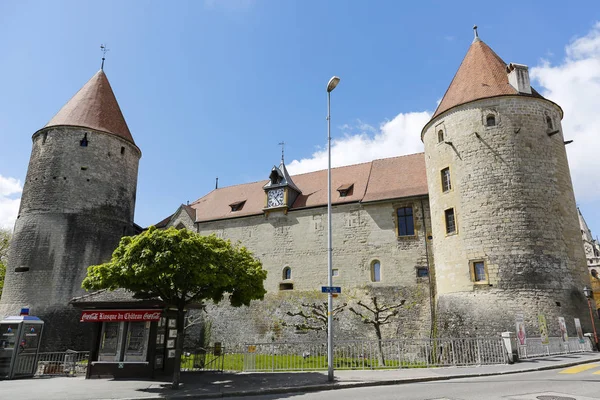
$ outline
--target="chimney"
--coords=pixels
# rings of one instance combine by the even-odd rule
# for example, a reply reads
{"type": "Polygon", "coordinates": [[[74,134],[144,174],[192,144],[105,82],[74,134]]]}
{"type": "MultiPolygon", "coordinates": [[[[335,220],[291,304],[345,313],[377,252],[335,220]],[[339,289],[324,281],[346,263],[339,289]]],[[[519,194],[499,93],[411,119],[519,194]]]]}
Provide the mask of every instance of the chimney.
{"type": "Polygon", "coordinates": [[[520,93],[531,94],[531,89],[529,76],[528,71],[528,67],[525,65],[510,63],[507,69],[509,83],[520,93]]]}

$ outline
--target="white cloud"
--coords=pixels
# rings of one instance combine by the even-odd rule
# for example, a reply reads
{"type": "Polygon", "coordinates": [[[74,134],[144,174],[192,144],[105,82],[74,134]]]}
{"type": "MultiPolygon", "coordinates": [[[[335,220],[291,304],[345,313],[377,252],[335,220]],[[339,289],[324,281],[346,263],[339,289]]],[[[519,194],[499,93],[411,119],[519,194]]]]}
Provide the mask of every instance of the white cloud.
{"type": "MultiPolygon", "coordinates": [[[[428,112],[399,113],[393,120],[384,122],[380,125],[378,129],[359,120],[354,126],[345,125],[340,128],[347,133],[341,138],[332,138],[332,167],[354,164],[389,157],[415,153],[423,151],[423,145],[420,139],[420,131],[429,120],[432,115],[428,112]]],[[[298,174],[327,168],[327,148],[323,147],[314,153],[310,158],[292,161],[287,167],[291,174],[298,174]]]]}
{"type": "Polygon", "coordinates": [[[558,65],[552,65],[546,61],[542,61],[540,65],[530,70],[531,77],[541,90],[542,95],[560,105],[564,111],[564,117],[562,124],[565,140],[575,140],[566,147],[577,201],[590,201],[600,199],[600,184],[597,177],[600,170],[600,158],[598,154],[600,147],[600,135],[598,128],[600,121],[600,22],[595,24],[587,35],[573,40],[565,49],[566,56],[558,65]]]}
{"type": "Polygon", "coordinates": [[[12,230],[18,213],[20,198],[16,196],[22,192],[22,186],[19,180],[9,177],[7,178],[0,175],[0,228],[8,229],[12,230]]]}

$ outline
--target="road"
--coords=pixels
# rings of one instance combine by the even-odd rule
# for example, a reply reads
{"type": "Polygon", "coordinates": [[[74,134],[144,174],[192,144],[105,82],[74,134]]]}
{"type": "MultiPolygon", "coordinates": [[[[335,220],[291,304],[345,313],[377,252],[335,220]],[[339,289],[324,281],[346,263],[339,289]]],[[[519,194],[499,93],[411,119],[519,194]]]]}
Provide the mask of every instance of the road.
{"type": "Polygon", "coordinates": [[[247,400],[291,399],[296,400],[330,400],[334,399],[351,400],[365,400],[369,399],[386,400],[541,400],[581,400],[600,399],[600,363],[591,363],[564,369],[496,376],[424,383],[419,383],[385,386],[378,386],[309,393],[292,393],[264,396],[243,397],[247,400]]]}

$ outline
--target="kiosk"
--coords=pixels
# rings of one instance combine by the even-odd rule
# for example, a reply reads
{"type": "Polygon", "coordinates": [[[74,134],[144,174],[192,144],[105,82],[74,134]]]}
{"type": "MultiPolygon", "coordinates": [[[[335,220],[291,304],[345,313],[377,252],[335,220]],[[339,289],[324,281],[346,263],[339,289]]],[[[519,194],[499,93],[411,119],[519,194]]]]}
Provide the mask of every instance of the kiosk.
{"type": "Polygon", "coordinates": [[[26,315],[19,316],[9,316],[0,322],[0,379],[11,379],[25,377],[31,377],[35,375],[37,368],[37,358],[39,351],[44,322],[37,317],[26,315]]]}

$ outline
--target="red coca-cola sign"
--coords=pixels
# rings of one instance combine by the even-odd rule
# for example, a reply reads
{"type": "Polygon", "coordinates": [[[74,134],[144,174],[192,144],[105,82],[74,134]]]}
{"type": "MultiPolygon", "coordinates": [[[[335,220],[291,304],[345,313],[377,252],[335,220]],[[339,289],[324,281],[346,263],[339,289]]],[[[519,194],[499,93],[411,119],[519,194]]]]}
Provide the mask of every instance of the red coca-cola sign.
{"type": "Polygon", "coordinates": [[[162,314],[162,310],[87,310],[82,312],[80,322],[109,322],[132,321],[158,321],[162,314]]]}

